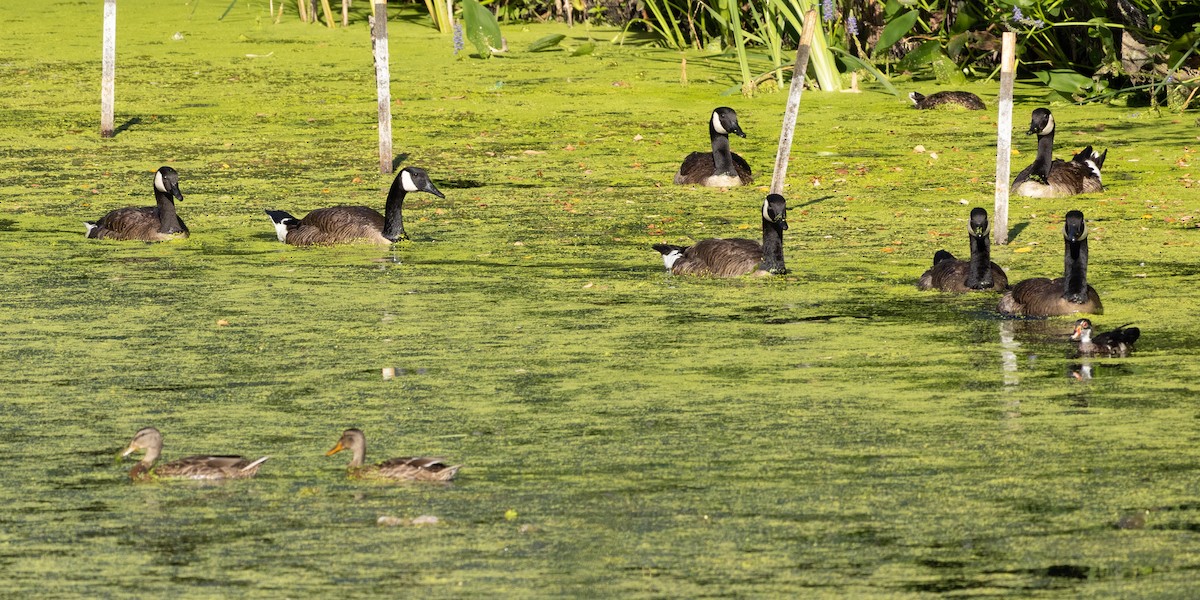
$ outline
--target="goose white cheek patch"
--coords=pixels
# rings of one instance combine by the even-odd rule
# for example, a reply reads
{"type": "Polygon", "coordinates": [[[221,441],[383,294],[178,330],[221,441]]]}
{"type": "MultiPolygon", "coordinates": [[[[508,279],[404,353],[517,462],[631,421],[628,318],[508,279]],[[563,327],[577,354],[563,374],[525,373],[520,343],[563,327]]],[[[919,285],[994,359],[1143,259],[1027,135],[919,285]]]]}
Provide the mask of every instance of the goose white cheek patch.
{"type": "Polygon", "coordinates": [[[164,193],[168,192],[164,184],[162,174],[161,172],[156,172],[155,177],[155,189],[159,191],[164,193]]]}
{"type": "Polygon", "coordinates": [[[287,221],[286,218],[283,222],[273,223],[276,230],[277,236],[280,242],[286,242],[287,233],[288,233],[287,221]]]}
{"type": "Polygon", "coordinates": [[[727,135],[728,131],[722,126],[718,113],[714,112],[712,115],[712,124],[715,131],[720,134],[727,135]]]}
{"type": "Polygon", "coordinates": [[[401,174],[401,184],[403,189],[407,192],[413,192],[420,191],[413,181],[410,172],[404,170],[401,174]]]}

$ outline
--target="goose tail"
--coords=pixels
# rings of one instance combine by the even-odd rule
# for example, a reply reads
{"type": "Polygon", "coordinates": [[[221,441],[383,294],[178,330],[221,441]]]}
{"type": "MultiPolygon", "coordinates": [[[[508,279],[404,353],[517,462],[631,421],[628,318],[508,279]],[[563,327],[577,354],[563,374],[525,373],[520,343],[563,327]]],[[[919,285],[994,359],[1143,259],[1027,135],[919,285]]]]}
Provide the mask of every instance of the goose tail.
{"type": "Polygon", "coordinates": [[[263,456],[249,464],[241,469],[242,472],[247,472],[252,471],[256,469],[270,458],[269,456],[263,456]]]}

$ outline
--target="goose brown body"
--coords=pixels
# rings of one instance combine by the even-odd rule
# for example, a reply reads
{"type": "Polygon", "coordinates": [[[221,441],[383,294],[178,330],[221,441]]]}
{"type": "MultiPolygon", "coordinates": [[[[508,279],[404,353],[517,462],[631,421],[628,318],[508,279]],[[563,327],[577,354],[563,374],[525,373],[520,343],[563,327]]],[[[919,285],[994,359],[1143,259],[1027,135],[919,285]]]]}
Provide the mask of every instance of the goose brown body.
{"type": "Polygon", "coordinates": [[[718,107],[711,115],[708,125],[712,152],[693,152],[686,157],[674,177],[673,182],[678,185],[696,184],[711,187],[734,187],[753,183],[753,178],[749,164],[741,156],[731,152],[729,144],[729,135],[733,134],[745,138],[746,135],[738,123],[736,112],[729,107],[718,107]]]}
{"type": "Polygon", "coordinates": [[[326,245],[359,242],[387,245],[409,237],[403,227],[403,203],[407,193],[420,191],[430,193],[440,198],[445,197],[432,183],[424,170],[416,167],[407,167],[399,172],[394,179],[387,197],[384,214],[365,206],[338,206],[313,210],[300,220],[285,211],[265,210],[276,228],[277,238],[286,243],[299,246],[326,245]]]}
{"type": "Polygon", "coordinates": [[[334,447],[325,454],[330,456],[346,449],[352,450],[352,459],[348,466],[348,476],[355,478],[394,480],[435,481],[449,481],[454,478],[462,465],[449,465],[439,458],[421,457],[394,458],[372,465],[365,465],[366,448],[365,435],[359,429],[347,429],[334,447]]]}
{"type": "Polygon", "coordinates": [[[764,202],[762,208],[762,223],[763,239],[761,243],[753,240],[740,238],[725,239],[719,238],[706,239],[687,247],[658,244],[651,246],[662,254],[666,268],[676,275],[696,275],[722,277],[734,277],[746,275],[762,276],[786,273],[782,247],[782,232],[788,228],[786,217],[786,203],[782,195],[770,194],[764,202]]]}
{"type": "Polygon", "coordinates": [[[1103,314],[1103,305],[1095,289],[1086,282],[1088,256],[1087,232],[1082,211],[1072,210],[1067,213],[1064,226],[1064,276],[1056,279],[1034,278],[1021,281],[1002,297],[998,306],[998,311],[1006,315],[1040,317],[1066,315],[1077,313],[1103,314]]]}
{"type": "Polygon", "coordinates": [[[122,458],[142,449],[146,453],[130,472],[131,479],[141,481],[158,478],[211,479],[235,479],[252,477],[257,474],[259,468],[269,457],[264,456],[254,461],[250,461],[240,456],[228,455],[197,455],[183,458],[154,466],[162,448],[162,434],[151,426],[138,431],[128,446],[122,453],[122,458]]]}
{"type": "Polygon", "coordinates": [[[189,230],[177,213],[173,199],[184,199],[178,185],[178,174],[172,167],[163,166],[155,173],[154,188],[156,199],[156,205],[147,207],[129,207],[113,210],[94,222],[85,222],[88,238],[122,240],[132,240],[154,242],[188,237],[189,230]]]}
{"type": "Polygon", "coordinates": [[[1027,197],[1048,198],[1064,197],[1103,190],[1101,171],[1107,152],[1095,153],[1090,145],[1068,161],[1053,158],[1053,146],[1055,131],[1055,122],[1049,109],[1040,108],[1033,110],[1028,134],[1038,134],[1038,148],[1034,162],[1017,174],[1011,187],[1011,193],[1027,197]]]}
{"type": "Polygon", "coordinates": [[[970,261],[957,260],[949,251],[940,250],[935,254],[933,266],[919,277],[918,288],[924,290],[935,289],[947,292],[963,293],[977,291],[1004,291],[1008,286],[1008,279],[1002,268],[990,260],[990,247],[988,219],[986,210],[977,207],[971,211],[968,231],[970,247],[970,261]]]}

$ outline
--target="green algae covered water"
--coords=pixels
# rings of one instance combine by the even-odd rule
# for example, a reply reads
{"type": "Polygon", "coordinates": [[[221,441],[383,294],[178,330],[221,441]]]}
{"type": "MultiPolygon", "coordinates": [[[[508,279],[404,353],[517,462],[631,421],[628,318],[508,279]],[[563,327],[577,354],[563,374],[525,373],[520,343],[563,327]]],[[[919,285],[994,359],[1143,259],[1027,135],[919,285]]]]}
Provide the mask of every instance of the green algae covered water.
{"type": "MultiPolygon", "coordinates": [[[[101,7],[72,1],[0,8],[7,33],[0,42],[0,435],[0,565],[7,593],[50,597],[561,596],[661,597],[1190,596],[1200,564],[1196,389],[1196,117],[1103,106],[1055,106],[1060,157],[1089,144],[1109,150],[1103,194],[1060,200],[1013,200],[1010,245],[993,249],[1012,281],[1061,272],[1061,215],[1078,207],[1091,223],[1089,279],[1105,301],[1100,330],[1133,321],[1144,333],[1130,359],[1075,358],[1066,341],[1072,320],[1004,321],[995,314],[996,295],[949,296],[917,292],[914,283],[939,247],[964,255],[969,207],[992,205],[995,85],[972,85],[993,111],[919,113],[869,85],[861,95],[805,93],[788,180],[787,277],[717,281],[669,277],[650,243],[757,234],[763,187],[722,191],[668,185],[683,155],[706,147],[705,121],[713,106],[732,105],[749,137],[733,141],[766,186],[785,97],[720,97],[735,71],[730,58],[688,53],[688,86],[680,86],[680,55],[639,44],[612,45],[613,29],[509,25],[507,57],[456,60],[451,42],[406,8],[390,22],[396,148],[401,164],[425,167],[447,198],[411,195],[404,216],[413,240],[394,247],[290,248],[279,243],[262,209],[306,211],[343,202],[381,207],[390,179],[375,172],[374,90],[364,4],[349,30],[270,22],[264,2],[223,2],[120,2],[116,138],[97,138],[101,7]],[[207,452],[271,456],[257,479],[216,485],[186,482],[133,485],[115,454],[147,424],[164,431],[166,459],[207,452]],[[151,173],[165,163],[179,170],[189,240],[154,245],[85,240],[82,223],[117,207],[152,203],[151,173]],[[430,453],[467,465],[450,486],[385,485],[346,480],[344,455],[324,457],[347,426],[366,431],[369,459],[430,453]],[[524,52],[529,43],[553,31],[567,34],[565,48],[596,41],[592,55],[524,52]]],[[[1042,91],[1021,87],[1014,121],[1019,132],[1042,91]]],[[[1018,134],[1014,171],[1032,160],[1035,142],[1018,134]]]]}

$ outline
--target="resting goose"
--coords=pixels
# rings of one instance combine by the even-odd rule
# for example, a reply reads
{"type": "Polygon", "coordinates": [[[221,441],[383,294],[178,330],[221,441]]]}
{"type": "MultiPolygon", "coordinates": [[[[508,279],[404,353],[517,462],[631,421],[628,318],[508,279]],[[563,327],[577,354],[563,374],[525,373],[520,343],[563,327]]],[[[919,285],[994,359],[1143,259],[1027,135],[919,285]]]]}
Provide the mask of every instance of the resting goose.
{"type": "Polygon", "coordinates": [[[1033,163],[1017,174],[1011,187],[1012,193],[1023,196],[1042,198],[1064,197],[1084,193],[1102,191],[1101,171],[1107,152],[1095,153],[1090,145],[1069,161],[1052,159],[1055,123],[1049,109],[1039,108],[1033,111],[1028,134],[1038,134],[1037,154],[1033,163]]]}
{"type": "Polygon", "coordinates": [[[941,250],[935,253],[933,267],[925,272],[919,279],[918,288],[924,290],[935,289],[948,292],[994,291],[1004,291],[1008,286],[1007,276],[997,264],[990,261],[990,247],[988,215],[985,209],[977,207],[971,211],[969,229],[970,261],[957,260],[949,251],[941,250]]]}
{"type": "Polygon", "coordinates": [[[174,198],[182,201],[183,197],[178,185],[178,174],[175,169],[164,165],[156,171],[154,179],[154,191],[156,199],[156,207],[129,207],[113,210],[94,222],[85,222],[87,238],[123,240],[136,240],[152,242],[188,237],[190,231],[176,212],[174,198]]]}
{"type": "Polygon", "coordinates": [[[1066,214],[1064,229],[1064,276],[1053,280],[1046,278],[1027,279],[1017,284],[1001,298],[997,309],[1003,314],[1041,317],[1082,313],[1103,314],[1102,302],[1094,288],[1086,283],[1088,253],[1087,232],[1083,213],[1074,209],[1066,214]]]}
{"type": "Polygon", "coordinates": [[[710,187],[731,187],[751,184],[753,180],[750,167],[742,157],[730,151],[728,134],[735,134],[745,139],[746,135],[739,126],[736,113],[732,108],[719,107],[713,111],[709,123],[709,131],[712,148],[712,152],[694,152],[687,156],[674,177],[674,184],[698,184],[710,187]]]}
{"type": "Polygon", "coordinates": [[[665,267],[674,274],[708,275],[720,277],[733,277],[751,274],[761,276],[786,273],[782,247],[783,231],[787,229],[785,198],[776,194],[767,195],[762,207],[762,243],[748,239],[724,239],[718,238],[706,239],[686,247],[664,244],[656,244],[651,246],[662,254],[665,267]]]}

